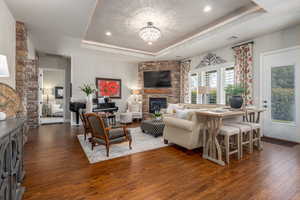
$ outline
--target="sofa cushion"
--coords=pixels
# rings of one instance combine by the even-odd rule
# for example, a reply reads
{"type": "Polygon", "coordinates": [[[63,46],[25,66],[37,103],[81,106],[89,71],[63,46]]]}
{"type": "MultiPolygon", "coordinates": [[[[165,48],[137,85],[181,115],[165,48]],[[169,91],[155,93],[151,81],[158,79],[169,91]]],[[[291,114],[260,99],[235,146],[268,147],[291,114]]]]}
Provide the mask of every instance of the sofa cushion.
{"type": "Polygon", "coordinates": [[[175,115],[177,118],[183,119],[187,120],[189,116],[190,111],[185,109],[183,110],[177,109],[175,115]]]}
{"type": "Polygon", "coordinates": [[[180,109],[184,109],[182,108],[184,107],[178,104],[168,104],[167,111],[165,111],[169,114],[172,114],[176,112],[176,110],[180,109]]]}

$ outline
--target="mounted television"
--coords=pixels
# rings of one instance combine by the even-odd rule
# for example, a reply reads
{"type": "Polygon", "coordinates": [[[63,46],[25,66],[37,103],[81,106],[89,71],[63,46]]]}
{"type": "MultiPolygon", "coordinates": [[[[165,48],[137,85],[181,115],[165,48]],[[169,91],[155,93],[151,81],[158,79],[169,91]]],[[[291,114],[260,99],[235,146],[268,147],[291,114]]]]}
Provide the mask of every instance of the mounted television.
{"type": "Polygon", "coordinates": [[[144,88],[164,88],[171,87],[171,72],[169,71],[147,71],[145,72],[144,73],[144,88]]]}

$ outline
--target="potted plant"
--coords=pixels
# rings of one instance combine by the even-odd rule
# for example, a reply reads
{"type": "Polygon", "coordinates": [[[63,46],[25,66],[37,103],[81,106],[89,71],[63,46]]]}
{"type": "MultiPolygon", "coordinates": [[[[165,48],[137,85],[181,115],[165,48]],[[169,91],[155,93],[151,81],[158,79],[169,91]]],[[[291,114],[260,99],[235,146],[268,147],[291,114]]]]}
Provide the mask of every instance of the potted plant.
{"type": "Polygon", "coordinates": [[[238,109],[242,107],[243,103],[243,97],[245,90],[245,89],[242,84],[238,84],[234,85],[228,85],[225,89],[226,95],[229,95],[230,97],[229,101],[230,103],[231,108],[238,109]]]}
{"type": "Polygon", "coordinates": [[[156,110],[154,114],[155,119],[157,120],[161,120],[162,118],[162,113],[161,115],[160,111],[156,110]]]}
{"type": "Polygon", "coordinates": [[[88,112],[92,112],[93,108],[93,93],[97,92],[96,91],[95,87],[94,89],[93,86],[90,84],[84,84],[84,85],[80,87],[81,91],[83,91],[86,95],[86,111],[88,112]]]}

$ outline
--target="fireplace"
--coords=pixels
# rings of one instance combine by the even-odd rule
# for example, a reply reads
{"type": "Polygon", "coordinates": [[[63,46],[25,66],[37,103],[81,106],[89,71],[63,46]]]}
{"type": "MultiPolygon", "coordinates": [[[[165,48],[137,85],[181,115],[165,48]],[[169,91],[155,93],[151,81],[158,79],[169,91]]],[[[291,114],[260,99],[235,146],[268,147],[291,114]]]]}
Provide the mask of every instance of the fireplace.
{"type": "Polygon", "coordinates": [[[165,108],[167,108],[167,98],[149,98],[149,113],[155,113],[155,111],[160,111],[160,109],[165,108]]]}

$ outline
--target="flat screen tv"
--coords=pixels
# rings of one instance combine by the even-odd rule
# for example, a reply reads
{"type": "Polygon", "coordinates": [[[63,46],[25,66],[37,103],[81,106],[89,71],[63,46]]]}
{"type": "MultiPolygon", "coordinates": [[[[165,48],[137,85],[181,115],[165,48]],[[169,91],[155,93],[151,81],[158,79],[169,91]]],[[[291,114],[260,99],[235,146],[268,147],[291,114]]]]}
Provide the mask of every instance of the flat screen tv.
{"type": "Polygon", "coordinates": [[[144,88],[164,88],[171,87],[171,72],[169,71],[147,71],[145,72],[144,73],[144,88]]]}

